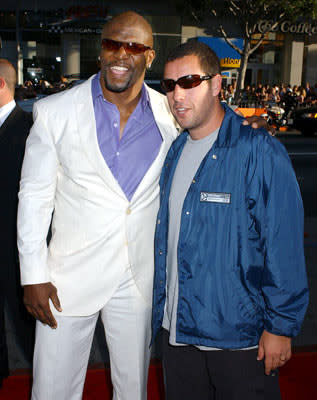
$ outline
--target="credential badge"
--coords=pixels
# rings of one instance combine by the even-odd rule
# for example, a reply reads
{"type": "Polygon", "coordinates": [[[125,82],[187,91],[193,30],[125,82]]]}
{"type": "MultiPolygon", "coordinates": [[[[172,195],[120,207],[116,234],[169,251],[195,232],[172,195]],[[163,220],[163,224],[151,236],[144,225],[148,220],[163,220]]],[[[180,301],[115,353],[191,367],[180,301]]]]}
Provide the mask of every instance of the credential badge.
{"type": "Polygon", "coordinates": [[[224,193],[206,192],[201,192],[200,195],[200,201],[203,202],[222,203],[226,204],[230,204],[231,202],[231,193],[224,193]]]}

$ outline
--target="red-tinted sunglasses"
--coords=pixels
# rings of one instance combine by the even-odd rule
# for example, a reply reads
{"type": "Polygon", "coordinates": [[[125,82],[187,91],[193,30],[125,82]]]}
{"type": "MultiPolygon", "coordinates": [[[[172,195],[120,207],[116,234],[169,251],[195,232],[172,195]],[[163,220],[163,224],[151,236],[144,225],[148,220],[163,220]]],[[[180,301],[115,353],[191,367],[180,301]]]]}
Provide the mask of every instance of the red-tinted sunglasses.
{"type": "Polygon", "coordinates": [[[122,46],[127,54],[136,55],[143,53],[147,50],[151,50],[151,47],[143,45],[143,44],[132,42],[123,42],[117,41],[110,39],[105,38],[101,40],[101,45],[104,50],[113,51],[119,51],[122,46]]]}
{"type": "Polygon", "coordinates": [[[165,93],[169,92],[174,91],[176,84],[178,84],[181,88],[186,89],[188,89],[196,87],[200,85],[203,81],[208,80],[213,78],[216,74],[211,75],[201,76],[197,74],[192,74],[194,75],[188,75],[181,77],[176,81],[171,79],[167,79],[161,80],[161,86],[163,90],[165,93]]]}

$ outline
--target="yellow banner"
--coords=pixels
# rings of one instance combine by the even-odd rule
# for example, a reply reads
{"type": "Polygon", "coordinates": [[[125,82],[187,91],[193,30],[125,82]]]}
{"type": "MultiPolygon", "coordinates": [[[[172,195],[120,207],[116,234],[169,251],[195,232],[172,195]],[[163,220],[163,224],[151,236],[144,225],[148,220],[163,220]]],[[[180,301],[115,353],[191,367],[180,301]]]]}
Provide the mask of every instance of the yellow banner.
{"type": "Polygon", "coordinates": [[[226,67],[239,68],[241,60],[239,59],[231,58],[229,57],[225,57],[227,58],[222,58],[220,59],[220,63],[221,67],[226,67]]]}

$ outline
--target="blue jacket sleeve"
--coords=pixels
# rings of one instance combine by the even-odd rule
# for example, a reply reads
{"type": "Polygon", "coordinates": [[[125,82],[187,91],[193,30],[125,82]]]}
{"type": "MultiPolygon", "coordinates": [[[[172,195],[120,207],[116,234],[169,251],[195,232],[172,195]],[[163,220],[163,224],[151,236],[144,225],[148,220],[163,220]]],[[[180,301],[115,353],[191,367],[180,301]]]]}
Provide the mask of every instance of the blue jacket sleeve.
{"type": "Polygon", "coordinates": [[[298,335],[308,303],[308,292],[304,252],[304,233],[303,229],[304,219],[302,200],[298,184],[290,160],[284,147],[274,138],[265,135],[257,137],[254,161],[255,165],[250,182],[247,201],[254,206],[252,211],[260,229],[265,261],[262,273],[261,295],[264,301],[264,329],[274,334],[292,337],[298,335]]]}

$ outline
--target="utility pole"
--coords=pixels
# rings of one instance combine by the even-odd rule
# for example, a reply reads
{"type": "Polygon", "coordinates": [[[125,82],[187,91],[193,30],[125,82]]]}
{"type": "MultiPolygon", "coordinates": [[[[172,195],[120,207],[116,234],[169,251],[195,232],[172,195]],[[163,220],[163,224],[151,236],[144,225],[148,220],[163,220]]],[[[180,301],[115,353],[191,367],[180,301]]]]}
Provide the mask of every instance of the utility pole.
{"type": "Polygon", "coordinates": [[[20,20],[20,0],[16,0],[16,39],[17,59],[17,80],[19,85],[24,83],[23,82],[23,56],[21,48],[21,41],[20,20]]]}

